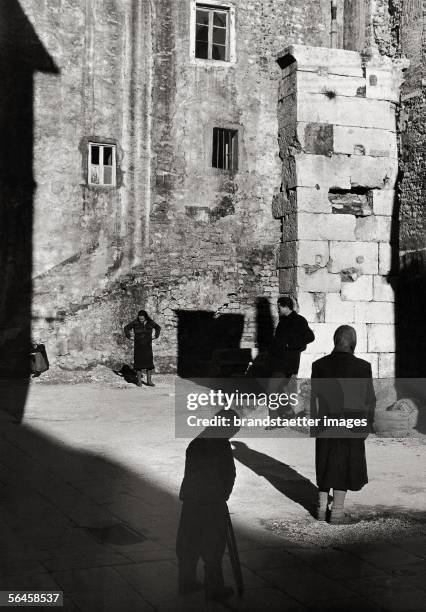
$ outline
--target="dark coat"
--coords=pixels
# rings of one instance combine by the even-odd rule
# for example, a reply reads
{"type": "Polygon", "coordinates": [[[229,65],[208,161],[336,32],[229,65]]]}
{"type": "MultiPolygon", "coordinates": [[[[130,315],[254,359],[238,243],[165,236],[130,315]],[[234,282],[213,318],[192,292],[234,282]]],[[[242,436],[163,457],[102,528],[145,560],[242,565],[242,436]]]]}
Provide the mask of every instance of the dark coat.
{"type": "Polygon", "coordinates": [[[293,311],[287,316],[281,316],[275,332],[273,340],[269,350],[271,372],[281,372],[288,375],[297,374],[299,369],[301,352],[305,350],[307,344],[312,342],[315,338],[314,334],[309,327],[305,318],[293,311]]]}
{"type": "MultiPolygon", "coordinates": [[[[312,366],[311,409],[311,417],[321,419],[325,416],[332,418],[367,418],[370,427],[374,420],[374,412],[376,400],[373,386],[371,366],[367,361],[357,358],[352,353],[333,351],[332,353],[314,362],[312,366]]],[[[317,485],[320,490],[327,490],[331,488],[342,490],[360,490],[368,481],[364,439],[369,433],[364,429],[363,437],[328,438],[316,437],[316,467],[317,485]]],[[[316,434],[321,435],[321,427],[316,434]]],[[[349,434],[355,430],[347,430],[349,434]]]]}
{"type": "Polygon", "coordinates": [[[206,592],[214,592],[223,588],[222,562],[226,543],[226,526],[228,514],[227,501],[232,491],[235,479],[235,464],[229,439],[196,437],[188,446],[186,453],[185,472],[179,496],[183,503],[177,536],[176,549],[179,565],[179,582],[182,587],[196,583],[197,576],[197,563],[200,556],[204,562],[205,566],[205,584],[206,592]]]}
{"type": "Polygon", "coordinates": [[[228,439],[220,438],[210,438],[196,437],[188,446],[186,453],[185,471],[179,497],[183,501],[203,504],[227,501],[232,491],[236,473],[234,460],[231,445],[228,439]]]}
{"type": "Polygon", "coordinates": [[[153,329],[155,332],[155,338],[159,338],[161,327],[152,320],[142,323],[137,319],[124,326],[124,332],[127,338],[131,338],[130,333],[132,329],[134,333],[134,370],[147,369],[154,369],[152,346],[152,339],[153,329]]]}

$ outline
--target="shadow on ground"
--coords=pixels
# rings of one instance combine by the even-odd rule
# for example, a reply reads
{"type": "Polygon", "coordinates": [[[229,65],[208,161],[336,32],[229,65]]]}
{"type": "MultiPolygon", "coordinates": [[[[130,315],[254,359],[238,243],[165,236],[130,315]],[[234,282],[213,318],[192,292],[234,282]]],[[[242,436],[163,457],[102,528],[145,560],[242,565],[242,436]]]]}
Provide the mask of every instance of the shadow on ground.
{"type": "MultiPolygon", "coordinates": [[[[0,450],[0,590],[63,590],[66,598],[65,610],[97,611],[192,610],[223,610],[219,604],[206,607],[201,593],[181,599],[176,596],[177,569],[174,546],[180,504],[175,493],[166,490],[158,483],[105,456],[69,447],[37,431],[26,423],[18,424],[12,416],[15,402],[19,412],[20,388],[9,385],[10,393],[0,412],[2,439],[0,450]]],[[[370,529],[368,542],[354,545],[351,537],[345,537],[345,527],[337,527],[342,538],[331,546],[324,535],[321,546],[287,537],[283,533],[254,526],[250,529],[239,525],[238,512],[234,520],[246,587],[244,602],[231,599],[228,605],[231,609],[264,610],[266,605],[270,610],[400,610],[413,609],[395,604],[395,598],[413,605],[426,595],[420,579],[425,568],[425,537],[420,538],[414,528],[411,540],[409,530],[395,543],[390,543],[380,534],[378,542],[374,542],[374,526],[370,529]],[[409,564],[410,574],[404,573],[409,564]]],[[[241,442],[235,441],[236,457],[286,495],[306,508],[311,508],[315,489],[311,482],[291,468],[262,453],[256,453],[241,442]]],[[[302,526],[323,530],[307,513],[302,526]]],[[[154,460],[147,449],[142,449],[147,465],[154,460]]],[[[287,521],[286,530],[300,529],[300,524],[287,521]]],[[[230,563],[225,561],[227,581],[232,582],[230,563]]]]}
{"type": "Polygon", "coordinates": [[[271,484],[275,488],[288,498],[302,506],[314,517],[315,513],[318,495],[316,486],[308,479],[289,466],[265,454],[254,450],[248,447],[245,443],[234,440],[232,443],[234,456],[236,460],[249,468],[258,475],[268,480],[271,484]]]}

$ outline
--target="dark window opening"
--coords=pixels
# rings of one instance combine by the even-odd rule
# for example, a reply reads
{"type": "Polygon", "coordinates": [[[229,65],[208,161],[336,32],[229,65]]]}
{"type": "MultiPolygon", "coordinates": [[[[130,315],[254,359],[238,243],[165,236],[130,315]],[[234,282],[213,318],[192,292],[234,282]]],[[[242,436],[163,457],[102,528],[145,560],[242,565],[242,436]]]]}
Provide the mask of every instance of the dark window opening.
{"type": "Polygon", "coordinates": [[[93,143],[89,143],[88,160],[88,183],[91,185],[115,186],[116,180],[116,149],[115,145],[110,145],[93,143]]]}
{"type": "Polygon", "coordinates": [[[237,130],[219,128],[214,127],[213,133],[212,166],[216,168],[231,171],[238,171],[238,134],[237,130]]]}
{"type": "Polygon", "coordinates": [[[211,7],[207,5],[196,4],[196,24],[195,47],[195,57],[203,59],[229,61],[229,9],[211,7]]]}

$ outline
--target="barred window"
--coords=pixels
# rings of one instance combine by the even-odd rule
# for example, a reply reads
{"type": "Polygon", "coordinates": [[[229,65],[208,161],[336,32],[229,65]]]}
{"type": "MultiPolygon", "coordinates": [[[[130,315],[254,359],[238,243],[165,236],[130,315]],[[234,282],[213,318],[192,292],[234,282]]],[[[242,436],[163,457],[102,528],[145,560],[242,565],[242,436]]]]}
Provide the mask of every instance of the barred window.
{"type": "Polygon", "coordinates": [[[229,38],[229,9],[224,7],[216,7],[197,3],[196,8],[195,47],[195,57],[203,59],[213,60],[230,61],[229,38]]]}
{"type": "Polygon", "coordinates": [[[107,186],[116,186],[116,149],[115,145],[108,144],[104,144],[89,142],[88,161],[88,185],[107,186]]]}
{"type": "Polygon", "coordinates": [[[238,171],[238,130],[228,129],[215,127],[213,130],[212,165],[213,167],[230,171],[238,171]]]}

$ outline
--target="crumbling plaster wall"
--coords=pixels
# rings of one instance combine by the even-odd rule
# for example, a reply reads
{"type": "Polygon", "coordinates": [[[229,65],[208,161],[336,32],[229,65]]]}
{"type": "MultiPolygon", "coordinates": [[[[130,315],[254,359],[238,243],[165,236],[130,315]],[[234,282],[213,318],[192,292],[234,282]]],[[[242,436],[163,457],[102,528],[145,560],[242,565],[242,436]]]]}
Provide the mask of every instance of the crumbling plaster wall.
{"type": "Polygon", "coordinates": [[[39,275],[35,282],[35,331],[46,341],[53,360],[64,367],[86,367],[99,362],[116,361],[130,356],[130,344],[123,342],[121,328],[143,306],[164,328],[156,353],[160,367],[170,370],[176,361],[176,309],[215,310],[227,303],[226,311],[243,313],[246,319],[243,343],[254,345],[254,298],[265,295],[274,301],[278,293],[278,276],[275,265],[275,253],[281,226],[271,215],[272,194],[280,185],[280,163],[277,144],[277,86],[279,71],[273,58],[280,48],[293,42],[328,46],[329,5],[327,1],[303,3],[294,0],[254,3],[236,0],[236,64],[217,65],[213,62],[194,62],[189,53],[190,1],[159,0],[135,14],[136,2],[74,2],[45,0],[42,7],[26,0],[28,11],[62,71],[56,82],[39,77],[36,101],[38,128],[36,135],[36,176],[40,188],[37,198],[36,246],[39,275]],[[115,190],[89,190],[85,185],[80,148],[84,138],[92,135],[117,138],[122,181],[115,190]],[[211,168],[210,155],[213,126],[238,128],[240,149],[238,173],[229,173],[211,168]],[[52,113],[59,118],[52,126],[52,113]]]}
{"type": "MultiPolygon", "coordinates": [[[[33,259],[33,335],[46,342],[53,361],[57,352],[56,336],[63,337],[67,329],[65,321],[76,309],[92,300],[114,279],[140,261],[145,235],[142,221],[149,198],[150,170],[150,153],[148,147],[148,114],[151,93],[149,82],[151,55],[150,23],[151,19],[149,3],[123,2],[116,0],[86,2],[82,0],[40,1],[24,0],[22,4],[30,21],[58,67],[58,75],[37,74],[35,78],[34,99],[34,139],[33,162],[36,187],[34,200],[33,259]],[[92,187],[87,184],[87,153],[89,140],[117,144],[117,187],[92,187]]],[[[85,348],[84,334],[77,323],[72,335],[84,338],[79,344],[85,348]]]]}

